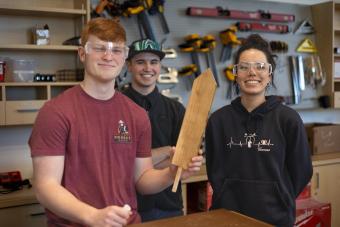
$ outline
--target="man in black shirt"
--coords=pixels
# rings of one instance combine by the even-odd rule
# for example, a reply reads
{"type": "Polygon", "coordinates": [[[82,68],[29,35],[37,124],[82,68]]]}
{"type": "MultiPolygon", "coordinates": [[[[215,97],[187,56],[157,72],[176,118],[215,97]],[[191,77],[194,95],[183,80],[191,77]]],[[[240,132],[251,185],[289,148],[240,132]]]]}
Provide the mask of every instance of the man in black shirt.
{"type": "MultiPolygon", "coordinates": [[[[181,126],[184,116],[185,110],[184,106],[180,103],[161,94],[158,90],[156,83],[161,70],[161,61],[165,55],[158,43],[149,39],[145,39],[136,41],[131,44],[127,60],[128,71],[132,74],[132,81],[130,87],[122,92],[147,111],[150,119],[152,130],[152,156],[154,167],[160,169],[164,168],[170,165],[170,160],[171,146],[175,146],[177,141],[181,126]]],[[[181,194],[181,188],[179,187],[176,193],[172,193],[171,186],[158,194],[142,196],[138,194],[138,211],[140,214],[143,222],[148,221],[181,215],[183,214],[183,206],[181,194]]]]}

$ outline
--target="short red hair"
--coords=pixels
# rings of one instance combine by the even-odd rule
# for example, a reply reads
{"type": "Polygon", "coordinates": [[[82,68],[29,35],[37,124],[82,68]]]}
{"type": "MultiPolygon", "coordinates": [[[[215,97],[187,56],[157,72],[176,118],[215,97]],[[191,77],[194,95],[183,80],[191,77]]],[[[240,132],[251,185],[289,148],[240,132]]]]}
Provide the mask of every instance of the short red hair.
{"type": "Polygon", "coordinates": [[[88,39],[89,35],[93,35],[104,41],[117,42],[126,42],[126,34],[125,30],[120,23],[114,20],[101,17],[99,17],[89,21],[84,28],[81,35],[81,43],[84,47],[88,39]]]}

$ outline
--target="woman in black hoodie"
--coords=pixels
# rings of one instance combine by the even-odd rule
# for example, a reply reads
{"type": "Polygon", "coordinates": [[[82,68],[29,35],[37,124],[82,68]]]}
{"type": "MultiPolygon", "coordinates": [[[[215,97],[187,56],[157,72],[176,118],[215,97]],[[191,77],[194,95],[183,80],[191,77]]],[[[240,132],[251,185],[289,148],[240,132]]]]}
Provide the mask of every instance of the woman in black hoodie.
{"type": "Polygon", "coordinates": [[[209,119],[205,134],[207,169],[208,178],[213,188],[213,200],[211,209],[223,208],[235,211],[262,221],[281,227],[290,227],[294,225],[295,217],[295,200],[299,194],[310,180],[312,175],[312,167],[310,153],[303,123],[297,112],[281,103],[278,97],[265,95],[267,89],[273,82],[273,74],[276,65],[268,43],[258,35],[254,34],[249,36],[242,44],[235,56],[234,74],[236,75],[236,84],[240,94],[230,105],[225,106],[213,113],[209,119]]]}

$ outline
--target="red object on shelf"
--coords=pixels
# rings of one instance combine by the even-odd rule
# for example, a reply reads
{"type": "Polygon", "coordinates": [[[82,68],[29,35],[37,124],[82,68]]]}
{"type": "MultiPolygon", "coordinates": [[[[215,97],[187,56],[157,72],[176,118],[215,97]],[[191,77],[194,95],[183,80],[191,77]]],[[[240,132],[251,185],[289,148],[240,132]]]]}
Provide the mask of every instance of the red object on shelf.
{"type": "Polygon", "coordinates": [[[13,171],[9,172],[6,172],[0,173],[0,186],[2,186],[4,188],[11,188],[16,187],[21,185],[22,180],[21,175],[19,171],[13,171]]]}
{"type": "Polygon", "coordinates": [[[295,227],[331,227],[331,204],[329,203],[320,202],[314,199],[310,198],[306,199],[301,199],[296,201],[296,218],[295,227]]]}

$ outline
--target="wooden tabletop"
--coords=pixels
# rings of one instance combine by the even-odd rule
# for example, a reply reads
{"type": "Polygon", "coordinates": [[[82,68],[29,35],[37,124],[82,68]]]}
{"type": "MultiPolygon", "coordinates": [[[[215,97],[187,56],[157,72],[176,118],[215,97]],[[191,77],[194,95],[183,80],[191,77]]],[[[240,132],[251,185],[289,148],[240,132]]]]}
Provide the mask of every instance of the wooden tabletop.
{"type": "Polygon", "coordinates": [[[11,207],[16,206],[25,205],[38,203],[38,202],[35,196],[34,191],[32,188],[24,188],[24,189],[16,191],[6,194],[0,194],[0,209],[3,208],[11,207]]]}
{"type": "Polygon", "coordinates": [[[273,227],[273,226],[265,223],[243,215],[235,212],[222,209],[206,212],[197,213],[184,216],[177,217],[164,219],[137,224],[129,225],[131,227],[171,227],[175,226],[180,227],[222,227],[231,226],[254,227],[273,227]]]}

